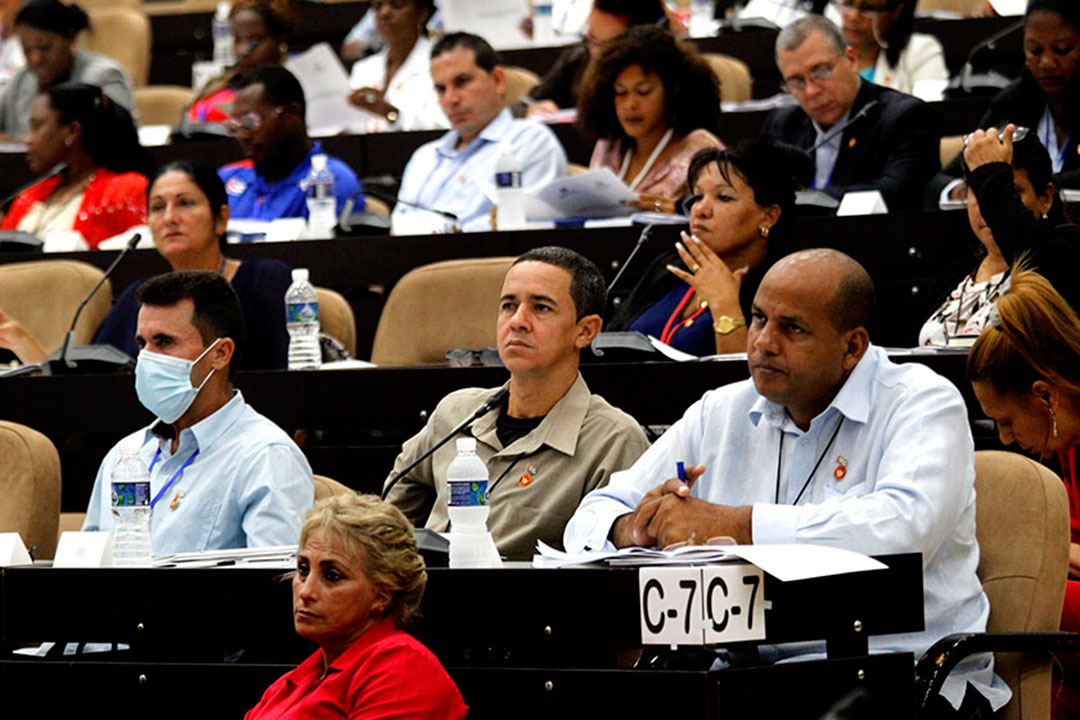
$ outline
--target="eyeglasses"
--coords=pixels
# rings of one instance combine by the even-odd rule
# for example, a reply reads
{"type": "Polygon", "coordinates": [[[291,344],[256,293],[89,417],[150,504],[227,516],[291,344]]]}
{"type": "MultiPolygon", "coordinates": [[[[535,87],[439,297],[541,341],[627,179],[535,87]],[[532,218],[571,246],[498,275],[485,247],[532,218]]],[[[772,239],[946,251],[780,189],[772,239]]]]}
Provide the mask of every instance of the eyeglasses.
{"type": "MultiPolygon", "coordinates": [[[[242,130],[249,132],[253,132],[259,129],[264,122],[264,118],[262,114],[256,111],[252,111],[239,116],[231,116],[227,117],[223,124],[227,132],[231,135],[236,135],[242,130]]],[[[282,107],[275,107],[271,114],[278,115],[282,112],[282,107]]]]}
{"type": "Polygon", "coordinates": [[[883,5],[873,5],[867,4],[858,0],[840,0],[835,3],[841,12],[848,12],[857,11],[863,14],[872,15],[888,12],[894,8],[894,3],[887,3],[883,5]]]}
{"type": "Polygon", "coordinates": [[[783,86],[791,93],[800,93],[805,91],[808,82],[812,82],[816,85],[820,85],[830,78],[837,64],[839,63],[843,56],[837,56],[833,61],[815,66],[809,71],[806,77],[794,76],[784,79],[783,86]]]}

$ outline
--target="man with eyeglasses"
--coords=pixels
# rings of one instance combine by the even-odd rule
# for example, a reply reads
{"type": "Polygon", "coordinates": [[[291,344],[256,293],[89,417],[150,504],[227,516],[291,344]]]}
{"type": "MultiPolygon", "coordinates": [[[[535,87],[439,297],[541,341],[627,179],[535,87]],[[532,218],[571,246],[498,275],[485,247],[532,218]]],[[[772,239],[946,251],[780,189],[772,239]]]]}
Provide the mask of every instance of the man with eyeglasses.
{"type": "Polygon", "coordinates": [[[920,206],[922,187],[939,169],[940,120],[931,107],[916,98],[861,80],[857,70],[855,53],[838,27],[822,16],[810,15],[793,22],[777,35],[776,59],[785,86],[799,105],[774,110],[766,121],[763,134],[810,151],[816,168],[811,186],[838,198],[851,191],[879,190],[890,210],[916,209],[920,206]]]}
{"type": "MultiPolygon", "coordinates": [[[[302,87],[294,75],[282,66],[266,65],[256,69],[241,81],[232,104],[232,113],[224,125],[240,144],[246,159],[220,168],[219,174],[225,184],[231,216],[237,219],[270,220],[293,217],[307,218],[306,193],[301,184],[310,172],[312,156],[324,153],[320,143],[309,138],[305,121],[306,103],[302,87]]],[[[358,196],[362,188],[353,170],[341,160],[327,156],[327,168],[333,176],[338,215],[347,199],[358,196]]]]}

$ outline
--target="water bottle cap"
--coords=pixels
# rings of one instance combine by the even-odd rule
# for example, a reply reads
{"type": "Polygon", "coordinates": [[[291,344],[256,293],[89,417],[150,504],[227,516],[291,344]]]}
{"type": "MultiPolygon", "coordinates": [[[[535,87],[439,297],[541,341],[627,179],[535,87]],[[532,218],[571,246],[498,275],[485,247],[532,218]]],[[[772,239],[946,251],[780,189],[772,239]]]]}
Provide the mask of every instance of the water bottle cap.
{"type": "Polygon", "coordinates": [[[324,154],[316,154],[311,157],[311,165],[313,170],[322,170],[327,168],[327,156],[324,154]]]}
{"type": "Polygon", "coordinates": [[[309,270],[306,268],[296,268],[292,270],[292,282],[309,282],[309,270]]]}
{"type": "Polygon", "coordinates": [[[227,21],[231,10],[231,3],[226,1],[224,2],[219,2],[216,7],[215,19],[227,21]]]}
{"type": "Polygon", "coordinates": [[[464,437],[456,439],[456,447],[458,452],[475,452],[476,446],[476,439],[473,437],[464,437]]]}

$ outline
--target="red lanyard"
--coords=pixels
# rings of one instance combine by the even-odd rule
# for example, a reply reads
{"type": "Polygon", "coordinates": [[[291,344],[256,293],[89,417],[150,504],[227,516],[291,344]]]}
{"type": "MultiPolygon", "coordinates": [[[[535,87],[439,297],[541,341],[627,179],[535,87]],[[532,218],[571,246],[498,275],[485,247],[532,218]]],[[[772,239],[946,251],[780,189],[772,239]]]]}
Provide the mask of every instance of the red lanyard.
{"type": "Polygon", "coordinates": [[[685,320],[676,322],[681,315],[686,305],[694,294],[694,289],[691,285],[665,325],[660,338],[661,342],[670,345],[674,335],[681,327],[690,327],[695,319],[708,309],[708,303],[702,302],[699,308],[695,313],[685,320]]]}

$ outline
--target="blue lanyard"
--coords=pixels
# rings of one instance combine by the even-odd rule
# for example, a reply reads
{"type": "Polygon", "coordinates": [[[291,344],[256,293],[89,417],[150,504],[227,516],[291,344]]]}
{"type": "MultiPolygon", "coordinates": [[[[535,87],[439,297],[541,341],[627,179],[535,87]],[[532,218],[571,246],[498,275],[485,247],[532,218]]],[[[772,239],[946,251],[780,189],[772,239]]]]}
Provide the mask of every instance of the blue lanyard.
{"type": "MultiPolygon", "coordinates": [[[[185,470],[193,461],[199,453],[199,449],[196,449],[194,453],[187,459],[171,478],[168,482],[156,495],[151,502],[152,509],[166,493],[176,482],[185,470]]],[[[161,450],[159,447],[150,465],[149,470],[151,473],[161,454],[161,450]]]]}

